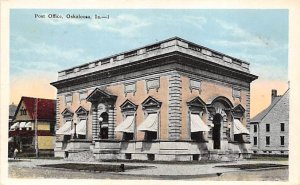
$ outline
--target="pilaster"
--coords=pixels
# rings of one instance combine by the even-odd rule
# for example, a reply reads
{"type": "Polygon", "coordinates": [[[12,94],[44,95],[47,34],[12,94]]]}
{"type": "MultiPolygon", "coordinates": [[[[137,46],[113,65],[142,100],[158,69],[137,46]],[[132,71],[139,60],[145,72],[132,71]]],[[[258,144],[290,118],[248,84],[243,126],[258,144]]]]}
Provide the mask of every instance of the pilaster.
{"type": "Polygon", "coordinates": [[[181,98],[181,80],[180,76],[177,72],[173,72],[175,73],[171,74],[169,82],[169,102],[168,100],[169,105],[169,109],[168,113],[169,121],[168,129],[169,137],[170,140],[179,140],[180,138],[181,117],[181,104],[180,106],[181,98]]]}

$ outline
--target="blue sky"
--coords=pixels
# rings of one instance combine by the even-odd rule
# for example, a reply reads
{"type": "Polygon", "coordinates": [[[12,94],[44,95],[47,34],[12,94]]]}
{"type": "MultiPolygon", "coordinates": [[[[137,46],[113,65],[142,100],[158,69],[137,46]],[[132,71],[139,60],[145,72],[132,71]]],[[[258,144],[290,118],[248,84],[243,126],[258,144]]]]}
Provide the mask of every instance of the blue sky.
{"type": "Polygon", "coordinates": [[[53,73],[54,75],[60,70],[95,60],[100,58],[148,44],[174,36],[178,36],[193,42],[247,61],[251,63],[251,72],[258,75],[262,78],[287,80],[287,69],[288,59],[287,55],[288,37],[288,10],[149,10],[144,10],[11,10],[11,53],[11,60],[10,75],[16,76],[25,74],[29,71],[53,73]],[[111,19],[91,20],[69,20],[37,19],[33,17],[35,13],[46,14],[55,13],[64,15],[68,14],[95,15],[109,15],[111,19]]]}
{"type": "Polygon", "coordinates": [[[50,82],[56,80],[58,71],[82,64],[114,54],[139,47],[172,37],[176,36],[241,59],[250,63],[251,73],[259,76],[259,80],[271,80],[288,81],[288,10],[262,10],[252,10],[248,9],[230,10],[217,9],[213,10],[195,9],[154,9],[132,10],[128,9],[80,10],[14,9],[10,13],[10,81],[15,84],[22,78],[44,78],[50,82]],[[69,14],[77,14],[94,16],[96,14],[104,16],[109,14],[109,19],[92,20],[76,19],[34,19],[34,14],[49,14],[53,13],[64,15],[69,14]]]}

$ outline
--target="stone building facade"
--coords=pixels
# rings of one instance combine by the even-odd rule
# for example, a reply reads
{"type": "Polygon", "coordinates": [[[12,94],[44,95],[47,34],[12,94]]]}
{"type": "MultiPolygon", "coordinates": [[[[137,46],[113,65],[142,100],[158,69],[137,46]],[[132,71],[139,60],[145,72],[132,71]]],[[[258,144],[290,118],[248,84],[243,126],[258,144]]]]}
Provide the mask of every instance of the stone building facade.
{"type": "Polygon", "coordinates": [[[271,99],[271,103],[268,107],[251,119],[250,126],[251,143],[252,149],[255,154],[272,155],[288,155],[289,153],[289,93],[289,89],[281,96],[277,94],[277,90],[272,90],[271,99]]]}
{"type": "Polygon", "coordinates": [[[81,151],[91,151],[96,159],[128,159],[151,160],[187,160],[218,159],[223,160],[241,157],[249,154],[249,130],[250,88],[250,83],[258,77],[249,73],[249,63],[212,50],[177,37],[175,37],[137,49],[122,53],[59,72],[57,82],[50,83],[57,88],[57,121],[58,125],[55,155],[69,157],[81,151]]]}

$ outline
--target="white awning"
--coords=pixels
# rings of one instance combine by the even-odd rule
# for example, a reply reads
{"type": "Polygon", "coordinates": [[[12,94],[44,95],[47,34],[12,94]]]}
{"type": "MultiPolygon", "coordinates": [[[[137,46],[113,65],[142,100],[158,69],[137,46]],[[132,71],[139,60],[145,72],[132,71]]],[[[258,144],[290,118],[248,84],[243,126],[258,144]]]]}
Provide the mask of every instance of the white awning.
{"type": "Polygon", "coordinates": [[[60,129],[56,131],[56,134],[65,135],[70,135],[71,127],[71,121],[69,121],[65,123],[60,129]]]}
{"type": "Polygon", "coordinates": [[[237,119],[234,119],[234,124],[233,122],[234,128],[233,127],[234,134],[244,134],[248,135],[250,134],[246,127],[237,119]]]}
{"type": "Polygon", "coordinates": [[[157,129],[158,125],[158,114],[149,114],[147,118],[142,123],[138,128],[139,131],[148,131],[157,132],[158,128],[157,129]]]}
{"type": "MultiPolygon", "coordinates": [[[[86,135],[86,120],[81,120],[76,126],[76,134],[85,135],[86,135]]],[[[75,132],[75,126],[73,126],[73,128],[70,132],[70,134],[74,134],[75,132]]]]}
{"type": "Polygon", "coordinates": [[[191,132],[209,131],[210,129],[202,120],[199,115],[195,114],[191,114],[191,132]]]}
{"type": "Polygon", "coordinates": [[[25,126],[27,128],[32,128],[32,123],[31,122],[27,122],[25,126]]]}
{"type": "Polygon", "coordinates": [[[18,128],[19,128],[19,122],[17,122],[13,124],[10,128],[10,130],[14,130],[18,128]]]}
{"type": "Polygon", "coordinates": [[[127,116],[125,120],[116,127],[115,131],[119,132],[134,133],[134,116],[127,116]]]}
{"type": "Polygon", "coordinates": [[[25,128],[26,122],[21,122],[19,126],[19,128],[25,128]]]}

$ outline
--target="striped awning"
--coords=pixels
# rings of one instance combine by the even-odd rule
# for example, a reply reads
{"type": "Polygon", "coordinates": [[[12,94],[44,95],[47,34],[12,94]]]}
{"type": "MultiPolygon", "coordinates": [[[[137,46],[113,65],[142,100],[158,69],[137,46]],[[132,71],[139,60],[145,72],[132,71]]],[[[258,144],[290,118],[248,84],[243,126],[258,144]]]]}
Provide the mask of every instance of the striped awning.
{"type": "Polygon", "coordinates": [[[191,114],[191,132],[209,131],[210,129],[202,120],[198,114],[191,114]]]}
{"type": "Polygon", "coordinates": [[[156,113],[154,114],[149,114],[142,124],[139,126],[137,130],[142,131],[148,131],[157,132],[158,128],[158,114],[156,113]]]}
{"type": "Polygon", "coordinates": [[[32,128],[32,124],[33,126],[32,122],[27,122],[25,126],[27,128],[32,128]]]}
{"type": "Polygon", "coordinates": [[[115,131],[119,132],[134,133],[134,116],[127,116],[125,120],[118,125],[115,130],[115,131]]]}
{"type": "Polygon", "coordinates": [[[14,130],[20,127],[18,126],[20,125],[19,122],[17,122],[13,124],[10,128],[10,130],[14,130]]]}
{"type": "MultiPolygon", "coordinates": [[[[86,135],[86,120],[81,120],[76,126],[76,134],[82,135],[86,135]]],[[[75,132],[75,126],[73,126],[73,128],[70,132],[70,134],[74,134],[75,132]]]]}
{"type": "Polygon", "coordinates": [[[70,135],[71,127],[71,121],[67,121],[61,128],[58,128],[60,129],[56,131],[56,134],[61,135],[70,135]]]}
{"type": "Polygon", "coordinates": [[[19,128],[25,128],[26,122],[21,122],[19,126],[19,128]]]}
{"type": "Polygon", "coordinates": [[[234,134],[243,134],[248,135],[250,134],[248,130],[240,121],[241,120],[235,119],[234,120],[234,124],[233,122],[234,128],[233,127],[234,134]]]}

